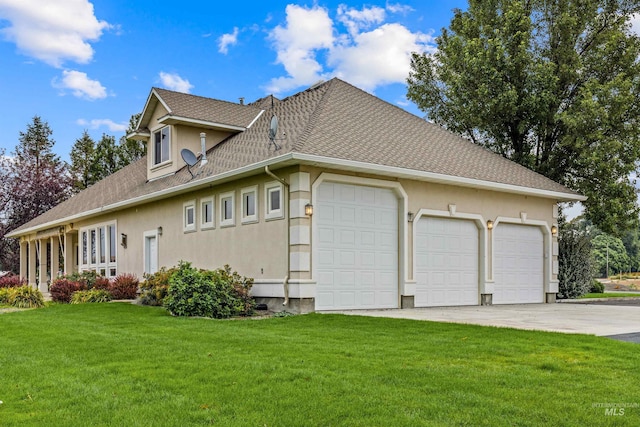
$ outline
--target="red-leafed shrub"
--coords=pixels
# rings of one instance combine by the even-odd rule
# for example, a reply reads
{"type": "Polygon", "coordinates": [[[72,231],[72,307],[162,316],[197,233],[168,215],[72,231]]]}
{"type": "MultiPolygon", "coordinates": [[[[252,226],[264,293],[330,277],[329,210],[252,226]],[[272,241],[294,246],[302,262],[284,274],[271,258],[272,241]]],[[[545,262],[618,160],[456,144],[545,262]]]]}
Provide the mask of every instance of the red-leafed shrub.
{"type": "Polygon", "coordinates": [[[11,273],[5,276],[0,277],[0,288],[10,288],[19,287],[23,286],[27,284],[25,279],[22,279],[17,275],[11,273]]]}
{"type": "Polygon", "coordinates": [[[73,281],[66,278],[59,278],[54,281],[51,285],[49,291],[51,295],[52,300],[56,302],[69,303],[71,299],[72,293],[81,290],[86,290],[87,288],[85,284],[73,281]]]}
{"type": "Polygon", "coordinates": [[[105,290],[109,290],[111,285],[111,283],[109,279],[105,277],[99,276],[97,276],[93,285],[92,289],[105,290]]]}
{"type": "Polygon", "coordinates": [[[117,276],[111,283],[108,289],[114,299],[135,299],[137,295],[139,280],[135,275],[126,273],[117,276]]]}

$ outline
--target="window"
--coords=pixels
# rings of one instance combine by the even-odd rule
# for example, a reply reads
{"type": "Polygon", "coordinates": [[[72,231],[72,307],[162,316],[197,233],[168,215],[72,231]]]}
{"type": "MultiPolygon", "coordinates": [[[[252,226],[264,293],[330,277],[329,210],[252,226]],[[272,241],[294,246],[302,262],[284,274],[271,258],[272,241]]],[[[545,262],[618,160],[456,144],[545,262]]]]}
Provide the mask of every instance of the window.
{"type": "Polygon", "coordinates": [[[166,126],[158,131],[154,132],[154,138],[153,153],[154,165],[156,165],[168,161],[170,158],[170,127],[166,126]]]}
{"type": "Polygon", "coordinates": [[[241,190],[242,206],[242,223],[257,222],[258,218],[257,213],[257,186],[246,188],[241,190]]]}
{"type": "Polygon", "coordinates": [[[214,200],[212,196],[208,198],[203,198],[200,203],[201,209],[200,207],[201,217],[201,229],[207,229],[214,228],[214,200]]]}
{"type": "Polygon", "coordinates": [[[272,182],[265,185],[265,195],[266,202],[265,204],[266,210],[265,219],[283,218],[283,211],[282,207],[283,203],[282,196],[282,185],[276,182],[272,182]]]}
{"type": "Polygon", "coordinates": [[[188,232],[195,231],[196,227],[195,200],[193,200],[183,204],[183,231],[188,232]]]}
{"type": "Polygon", "coordinates": [[[220,215],[220,226],[222,227],[235,225],[234,212],[234,202],[235,194],[232,192],[220,194],[220,215]]]}
{"type": "Polygon", "coordinates": [[[80,271],[94,271],[100,275],[114,278],[117,274],[117,255],[116,224],[114,222],[105,224],[97,224],[87,227],[80,228],[80,245],[79,250],[81,254],[80,262],[78,266],[80,271]]]}

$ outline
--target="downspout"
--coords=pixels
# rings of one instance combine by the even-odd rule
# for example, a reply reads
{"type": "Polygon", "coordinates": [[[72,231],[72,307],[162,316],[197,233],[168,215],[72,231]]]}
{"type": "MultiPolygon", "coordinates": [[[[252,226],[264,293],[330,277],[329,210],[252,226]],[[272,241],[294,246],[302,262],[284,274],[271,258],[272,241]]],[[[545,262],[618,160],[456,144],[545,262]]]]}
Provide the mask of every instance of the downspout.
{"type": "Polygon", "coordinates": [[[286,214],[288,219],[286,247],[287,247],[287,274],[284,279],[283,283],[284,299],[283,306],[287,306],[289,302],[289,285],[290,263],[290,208],[289,185],[285,180],[277,176],[269,170],[268,164],[265,168],[265,173],[282,184],[285,188],[286,206],[286,214]]]}

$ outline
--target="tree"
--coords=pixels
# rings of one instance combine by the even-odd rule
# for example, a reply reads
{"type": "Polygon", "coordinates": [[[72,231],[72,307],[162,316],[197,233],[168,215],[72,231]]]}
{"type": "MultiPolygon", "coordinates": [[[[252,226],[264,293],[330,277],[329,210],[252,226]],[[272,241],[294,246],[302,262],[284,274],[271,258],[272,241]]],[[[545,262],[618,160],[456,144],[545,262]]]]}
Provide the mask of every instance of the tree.
{"type": "Polygon", "coordinates": [[[76,140],[70,153],[71,165],[70,170],[73,181],[73,187],[75,191],[80,191],[87,188],[96,182],[93,177],[92,171],[92,167],[95,157],[95,143],[86,130],[85,130],[80,138],[76,140]]]}
{"type": "Polygon", "coordinates": [[[66,164],[59,159],[52,151],[55,141],[51,138],[52,132],[47,122],[42,121],[41,117],[35,116],[25,132],[20,132],[19,141],[11,158],[3,157],[1,166],[3,178],[0,183],[3,196],[5,219],[0,236],[2,243],[2,250],[0,254],[0,263],[3,269],[19,272],[19,253],[18,242],[14,239],[5,238],[6,233],[18,227],[55,206],[70,196],[71,192],[71,181],[66,164]]]}
{"type": "Polygon", "coordinates": [[[593,238],[592,242],[593,252],[593,256],[597,273],[602,277],[606,277],[607,273],[610,275],[629,270],[630,266],[630,261],[623,243],[621,239],[607,234],[601,234],[593,238]]]}
{"type": "Polygon", "coordinates": [[[110,175],[120,169],[118,158],[118,148],[115,141],[115,137],[103,133],[101,140],[96,145],[94,154],[94,158],[91,165],[90,172],[92,176],[93,182],[97,182],[110,175]]]}
{"type": "Polygon", "coordinates": [[[576,298],[590,291],[594,273],[594,267],[592,262],[591,241],[588,231],[577,222],[571,223],[565,223],[561,221],[558,239],[559,249],[558,262],[559,260],[559,272],[558,276],[559,286],[558,298],[576,298]]]}
{"type": "Polygon", "coordinates": [[[413,54],[407,96],[434,121],[500,154],[586,195],[585,216],[606,233],[621,233],[638,225],[638,211],[634,182],[629,179],[640,157],[640,50],[640,38],[630,32],[630,17],[640,11],[638,1],[614,0],[587,0],[580,2],[537,0],[470,0],[467,12],[456,10],[450,25],[437,39],[437,51],[433,54],[413,54]]]}
{"type": "Polygon", "coordinates": [[[119,167],[121,168],[142,158],[146,153],[146,145],[141,141],[126,138],[126,135],[132,133],[136,128],[138,122],[141,116],[141,113],[131,115],[128,128],[125,135],[120,139],[118,147],[119,151],[119,167]]]}

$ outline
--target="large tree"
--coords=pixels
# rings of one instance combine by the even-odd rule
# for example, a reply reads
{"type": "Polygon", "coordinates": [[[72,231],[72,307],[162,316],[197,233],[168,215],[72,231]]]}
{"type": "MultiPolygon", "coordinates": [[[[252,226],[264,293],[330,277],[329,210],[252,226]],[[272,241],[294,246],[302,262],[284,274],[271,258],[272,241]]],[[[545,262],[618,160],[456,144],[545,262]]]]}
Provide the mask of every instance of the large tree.
{"type": "Polygon", "coordinates": [[[51,138],[52,132],[48,124],[39,117],[35,116],[24,132],[20,132],[19,141],[11,157],[3,157],[0,167],[3,177],[0,182],[4,205],[3,209],[5,217],[0,232],[0,239],[2,247],[0,254],[0,269],[11,270],[17,273],[19,266],[19,257],[18,242],[14,239],[6,239],[5,234],[50,209],[70,196],[71,180],[66,166],[53,151],[55,141],[51,138]]]}
{"type": "Polygon", "coordinates": [[[141,116],[141,113],[131,115],[126,135],[120,138],[118,147],[119,151],[119,164],[121,168],[140,159],[146,154],[146,145],[141,141],[126,138],[126,136],[134,131],[141,116]]]}
{"type": "Polygon", "coordinates": [[[80,138],[78,138],[74,144],[70,153],[70,157],[71,161],[70,170],[73,181],[73,187],[75,191],[80,191],[88,187],[96,182],[93,177],[92,166],[95,156],[95,143],[86,130],[85,130],[80,138]]]}
{"type": "Polygon", "coordinates": [[[527,167],[539,172],[580,192],[589,198],[584,204],[586,217],[606,233],[620,233],[635,226],[639,220],[634,183],[629,177],[636,170],[640,154],[640,40],[630,29],[630,17],[640,11],[639,1],[585,0],[580,2],[561,0],[470,0],[468,11],[456,10],[450,25],[437,39],[437,51],[432,54],[413,54],[407,96],[435,122],[527,167]]]}

